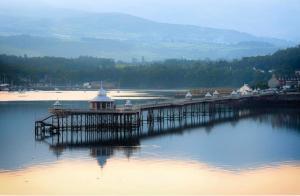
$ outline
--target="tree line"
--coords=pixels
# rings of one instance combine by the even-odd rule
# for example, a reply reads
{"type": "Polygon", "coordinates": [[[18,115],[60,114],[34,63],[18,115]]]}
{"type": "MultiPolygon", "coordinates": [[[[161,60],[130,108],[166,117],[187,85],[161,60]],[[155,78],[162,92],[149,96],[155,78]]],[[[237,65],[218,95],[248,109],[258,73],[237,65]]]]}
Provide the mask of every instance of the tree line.
{"type": "Polygon", "coordinates": [[[128,63],[117,62],[112,59],[88,57],[69,58],[51,57],[35,57],[4,55],[0,55],[0,73],[6,76],[13,84],[24,85],[30,83],[44,83],[59,84],[63,85],[68,84],[82,84],[83,82],[98,81],[103,81],[121,85],[124,88],[173,88],[196,87],[236,87],[246,83],[253,85],[264,83],[271,77],[272,71],[278,75],[283,76],[292,76],[295,70],[300,70],[300,46],[291,48],[277,51],[273,54],[264,56],[248,57],[231,61],[221,60],[214,61],[208,60],[171,59],[163,61],[146,63],[148,64],[135,65],[128,63]]]}

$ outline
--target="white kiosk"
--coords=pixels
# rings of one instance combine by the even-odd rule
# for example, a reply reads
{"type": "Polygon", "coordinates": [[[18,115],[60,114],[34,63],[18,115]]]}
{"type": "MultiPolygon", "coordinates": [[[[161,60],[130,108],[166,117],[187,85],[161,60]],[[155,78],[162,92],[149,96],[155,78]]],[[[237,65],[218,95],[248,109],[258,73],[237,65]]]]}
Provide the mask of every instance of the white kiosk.
{"type": "Polygon", "coordinates": [[[213,93],[213,97],[216,98],[218,98],[220,95],[218,91],[216,89],[213,93]]]}
{"type": "Polygon", "coordinates": [[[93,110],[97,111],[106,110],[113,110],[115,109],[115,105],[114,100],[113,100],[108,96],[107,95],[107,91],[102,88],[102,84],[101,82],[101,87],[99,91],[97,96],[93,99],[90,102],[90,109],[93,110]]]}
{"type": "Polygon", "coordinates": [[[205,98],[211,98],[213,96],[209,93],[211,92],[207,92],[205,95],[205,98]]]}
{"type": "Polygon", "coordinates": [[[192,100],[192,95],[190,91],[186,93],[188,94],[185,95],[185,97],[187,100],[192,100]]]}

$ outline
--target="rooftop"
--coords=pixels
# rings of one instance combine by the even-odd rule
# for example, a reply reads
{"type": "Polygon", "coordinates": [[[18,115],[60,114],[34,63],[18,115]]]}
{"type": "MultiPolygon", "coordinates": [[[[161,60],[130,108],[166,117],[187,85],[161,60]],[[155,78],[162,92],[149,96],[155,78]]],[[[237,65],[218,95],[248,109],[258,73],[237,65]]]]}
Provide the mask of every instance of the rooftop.
{"type": "Polygon", "coordinates": [[[98,95],[90,101],[93,102],[112,102],[115,100],[112,100],[108,95],[107,97],[107,93],[105,89],[103,89],[102,85],[102,81],[101,83],[101,86],[99,92],[98,90],[98,95]]]}

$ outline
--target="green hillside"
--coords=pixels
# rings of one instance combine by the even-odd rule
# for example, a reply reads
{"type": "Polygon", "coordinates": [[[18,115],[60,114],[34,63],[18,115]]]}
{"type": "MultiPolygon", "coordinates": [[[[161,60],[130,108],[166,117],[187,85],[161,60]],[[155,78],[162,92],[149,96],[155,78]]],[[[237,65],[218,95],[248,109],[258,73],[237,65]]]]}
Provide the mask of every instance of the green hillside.
{"type": "Polygon", "coordinates": [[[24,84],[41,82],[45,83],[60,84],[81,84],[84,82],[101,80],[117,84],[121,83],[122,87],[131,88],[172,88],[195,87],[224,86],[239,86],[244,83],[254,84],[267,81],[271,76],[270,70],[281,76],[288,76],[293,74],[295,70],[300,70],[300,46],[278,51],[271,55],[244,58],[239,60],[229,61],[221,61],[172,59],[168,60],[134,65],[115,61],[111,59],[96,58],[90,57],[82,57],[70,59],[66,58],[46,57],[36,57],[32,58],[2,55],[0,57],[0,72],[6,75],[8,79],[16,84],[24,84]]]}

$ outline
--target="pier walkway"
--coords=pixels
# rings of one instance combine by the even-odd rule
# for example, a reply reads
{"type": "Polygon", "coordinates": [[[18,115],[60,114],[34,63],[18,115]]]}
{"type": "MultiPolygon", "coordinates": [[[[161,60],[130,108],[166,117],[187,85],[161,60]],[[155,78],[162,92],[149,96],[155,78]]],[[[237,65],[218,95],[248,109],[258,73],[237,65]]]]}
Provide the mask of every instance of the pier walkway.
{"type": "Polygon", "coordinates": [[[289,105],[293,107],[300,107],[300,93],[289,93],[287,94],[261,94],[245,96],[229,96],[205,98],[182,99],[178,99],[162,101],[155,101],[150,103],[135,105],[131,108],[121,107],[111,110],[103,110],[99,111],[78,109],[50,109],[50,115],[46,118],[35,122],[35,131],[36,139],[39,140],[55,136],[61,139],[57,140],[64,140],[64,133],[71,135],[80,133],[83,134],[101,135],[101,138],[117,138],[118,141],[124,137],[131,137],[135,134],[141,135],[141,133],[148,135],[152,131],[192,125],[197,124],[205,124],[226,119],[236,118],[240,118],[251,114],[252,109],[258,108],[278,106],[285,106],[289,105]]]}

